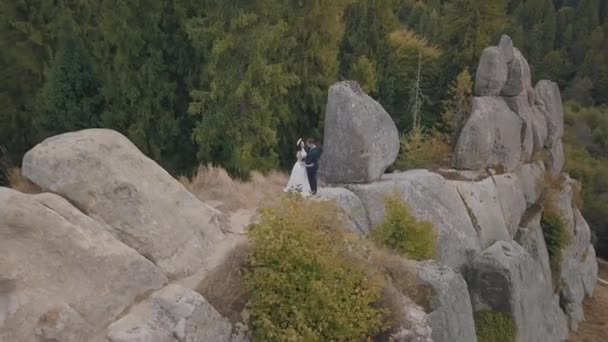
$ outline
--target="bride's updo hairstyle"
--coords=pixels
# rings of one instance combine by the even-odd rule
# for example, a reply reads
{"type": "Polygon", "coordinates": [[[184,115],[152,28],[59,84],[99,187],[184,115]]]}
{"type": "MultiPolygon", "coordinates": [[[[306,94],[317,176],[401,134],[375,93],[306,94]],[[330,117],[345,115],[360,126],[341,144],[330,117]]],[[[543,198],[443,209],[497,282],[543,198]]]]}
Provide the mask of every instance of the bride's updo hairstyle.
{"type": "Polygon", "coordinates": [[[298,138],[297,145],[298,149],[301,149],[303,146],[302,145],[304,142],[302,138],[300,138],[299,140],[298,138]]]}

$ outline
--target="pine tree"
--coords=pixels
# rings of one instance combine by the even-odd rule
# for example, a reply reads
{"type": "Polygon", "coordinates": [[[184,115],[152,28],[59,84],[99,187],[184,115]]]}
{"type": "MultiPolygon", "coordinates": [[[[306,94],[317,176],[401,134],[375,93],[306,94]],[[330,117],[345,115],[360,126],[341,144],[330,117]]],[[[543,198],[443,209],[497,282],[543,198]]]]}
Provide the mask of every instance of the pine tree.
{"type": "Polygon", "coordinates": [[[248,1],[233,1],[229,7],[220,3],[208,5],[206,17],[190,21],[188,29],[205,62],[201,88],[192,93],[193,98],[189,111],[198,121],[193,135],[197,143],[201,162],[215,162],[224,166],[233,174],[247,176],[251,170],[268,170],[278,166],[277,144],[277,127],[291,116],[287,93],[297,80],[295,75],[288,72],[281,59],[289,31],[285,23],[273,16],[282,14],[281,8],[268,10],[260,5],[248,5],[248,1]]]}
{"type": "Polygon", "coordinates": [[[338,62],[339,45],[343,37],[344,29],[343,15],[349,0],[312,0],[285,5],[281,2],[269,0],[272,9],[277,12],[285,22],[288,28],[288,40],[282,43],[283,56],[281,61],[286,67],[286,71],[297,78],[297,83],[289,89],[288,102],[291,114],[279,129],[279,149],[282,165],[289,166],[293,165],[293,142],[303,135],[308,135],[320,138],[323,131],[324,116],[328,88],[338,80],[339,60],[338,62]]]}
{"type": "Polygon", "coordinates": [[[449,67],[445,76],[450,80],[464,67],[475,69],[482,51],[486,47],[495,43],[505,27],[507,22],[505,15],[505,0],[486,0],[482,1],[472,0],[454,0],[446,3],[446,15],[444,20],[448,23],[446,38],[444,42],[446,51],[444,63],[449,67]]]}
{"type": "Polygon", "coordinates": [[[537,76],[537,67],[545,67],[542,63],[544,57],[555,48],[557,29],[557,15],[552,0],[528,0],[516,3],[510,2],[509,6],[513,20],[510,21],[509,33],[514,33],[512,36],[515,44],[521,48],[531,66],[533,76],[537,76]]]}
{"type": "Polygon", "coordinates": [[[360,56],[353,64],[350,68],[350,74],[349,79],[352,79],[356,81],[360,84],[363,91],[372,96],[376,96],[378,89],[378,76],[376,67],[374,62],[370,60],[365,56],[360,56]]]}
{"type": "Polygon", "coordinates": [[[180,171],[187,166],[193,167],[193,145],[190,140],[192,125],[187,114],[189,100],[190,84],[198,79],[200,65],[183,26],[188,13],[195,14],[196,5],[185,0],[104,0],[99,3],[94,20],[97,24],[91,47],[102,77],[102,93],[105,99],[105,106],[102,115],[102,126],[122,132],[146,154],[173,172],[180,171]]]}
{"type": "Polygon", "coordinates": [[[47,80],[42,88],[37,100],[38,103],[34,123],[42,138],[62,133],[86,128],[97,127],[99,123],[99,115],[102,109],[102,99],[99,92],[99,83],[97,79],[90,60],[80,40],[75,37],[68,37],[58,52],[49,72],[47,80]]]}
{"type": "Polygon", "coordinates": [[[467,68],[465,69],[451,82],[449,89],[447,98],[443,103],[443,110],[438,127],[439,130],[448,137],[448,142],[450,146],[454,147],[460,134],[460,132],[469,116],[472,109],[473,85],[472,77],[467,68]]]}
{"type": "Polygon", "coordinates": [[[388,0],[380,2],[373,0],[355,0],[347,9],[345,13],[345,32],[340,49],[340,74],[346,77],[350,77],[350,67],[355,65],[357,59],[361,56],[365,56],[376,65],[378,71],[380,74],[386,65],[388,50],[388,35],[399,28],[399,19],[396,14],[398,1],[394,0],[388,0]]]}
{"type": "MultiPolygon", "coordinates": [[[[50,64],[61,39],[65,28],[74,26],[74,11],[71,3],[58,5],[52,2],[41,0],[30,1],[0,1],[0,61],[0,76],[3,81],[0,87],[0,144],[6,147],[13,162],[18,166],[20,157],[37,142],[32,120],[36,95],[43,83],[45,74],[50,64]]],[[[84,13],[78,13],[78,16],[85,17],[84,13]]]]}
{"type": "Polygon", "coordinates": [[[441,54],[439,50],[411,31],[403,29],[389,34],[388,43],[390,47],[385,69],[383,70],[380,97],[380,101],[397,122],[400,130],[405,131],[421,123],[421,119],[427,123],[432,122],[433,118],[421,117],[421,113],[429,101],[425,96],[436,74],[435,63],[441,54]]]}

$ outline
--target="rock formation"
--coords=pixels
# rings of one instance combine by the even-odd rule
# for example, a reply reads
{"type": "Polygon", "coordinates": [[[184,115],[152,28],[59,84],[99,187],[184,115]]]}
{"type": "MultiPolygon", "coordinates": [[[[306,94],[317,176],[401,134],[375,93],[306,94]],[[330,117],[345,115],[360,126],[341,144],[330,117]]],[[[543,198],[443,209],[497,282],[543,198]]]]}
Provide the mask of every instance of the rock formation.
{"type": "MultiPolygon", "coordinates": [[[[514,324],[516,341],[562,341],[584,318],[582,301],[592,294],[597,278],[597,266],[588,226],[573,200],[581,185],[563,173],[563,110],[557,84],[542,80],[532,89],[529,65],[509,37],[503,36],[498,45],[484,50],[477,73],[472,112],[461,133],[454,153],[453,168],[435,171],[421,170],[383,174],[396,158],[399,148],[399,134],[388,113],[353,82],[340,82],[329,89],[321,176],[335,187],[320,189],[318,200],[335,202],[351,232],[366,235],[385,218],[384,197],[395,193],[410,206],[415,217],[430,221],[437,233],[436,260],[416,263],[418,283],[433,290],[424,309],[390,283],[384,291],[390,291],[397,325],[391,336],[397,341],[476,342],[476,316],[489,311],[505,316],[514,324]],[[559,189],[553,203],[571,239],[564,245],[559,274],[553,270],[541,224],[544,184],[547,174],[559,180],[559,189]]],[[[59,135],[44,141],[26,154],[23,161],[23,175],[48,193],[28,195],[0,187],[0,341],[122,342],[131,341],[183,342],[188,341],[248,342],[242,323],[233,323],[220,315],[203,296],[185,287],[186,277],[206,268],[210,259],[217,258],[217,245],[226,238],[226,221],[221,212],[201,202],[118,132],[96,129],[59,135]]]]}
{"type": "Polygon", "coordinates": [[[387,112],[374,100],[363,92],[358,83],[351,81],[345,81],[333,85],[329,90],[324,129],[324,146],[321,162],[320,176],[326,183],[362,183],[374,181],[380,178],[386,169],[394,163],[399,151],[399,135],[395,124],[387,112]]]}
{"type": "MultiPolygon", "coordinates": [[[[385,213],[383,198],[395,192],[408,204],[417,218],[431,221],[438,235],[436,255],[438,263],[424,262],[418,264],[419,282],[435,289],[427,319],[435,342],[468,342],[476,340],[474,314],[489,311],[504,314],[514,323],[516,341],[563,341],[584,317],[581,301],[592,294],[597,278],[597,265],[588,226],[573,201],[578,184],[562,173],[564,159],[562,142],[563,128],[563,109],[557,84],[541,80],[533,89],[529,64],[508,36],[503,36],[497,46],[484,49],[476,75],[475,97],[471,114],[461,132],[454,152],[453,169],[436,171],[418,170],[384,175],[363,185],[343,177],[341,186],[357,197],[358,201],[349,194],[349,201],[333,196],[345,215],[362,235],[370,231],[383,220],[385,213]],[[571,238],[562,251],[563,258],[555,284],[541,224],[546,173],[559,180],[561,189],[556,205],[571,238]],[[359,201],[365,210],[365,215],[359,213],[359,201]]],[[[349,165],[339,167],[356,169],[362,167],[358,161],[348,161],[349,165]]],[[[348,103],[342,103],[341,108],[349,108],[348,103]]]]}
{"type": "Polygon", "coordinates": [[[136,307],[127,315],[112,324],[108,329],[108,339],[112,342],[155,341],[208,341],[231,342],[232,327],[229,321],[221,316],[200,294],[176,285],[170,285],[151,295],[149,299],[136,307]]]}
{"type": "Polygon", "coordinates": [[[473,109],[468,121],[463,128],[462,133],[458,141],[454,155],[454,168],[475,170],[489,167],[496,167],[501,165],[509,171],[515,170],[522,159],[522,120],[508,106],[504,100],[496,97],[479,97],[473,99],[473,109]]]}
{"type": "Polygon", "coordinates": [[[168,280],[156,266],[135,251],[114,238],[102,225],[84,214],[60,197],[52,194],[28,195],[0,187],[0,274],[0,304],[4,304],[0,309],[0,341],[87,341],[105,325],[110,323],[140,297],[165,285],[168,280]]]}
{"type": "Polygon", "coordinates": [[[169,278],[175,278],[189,275],[202,266],[207,258],[213,253],[213,246],[223,238],[224,218],[220,212],[198,200],[175,179],[150,159],[145,156],[124,136],[114,131],[99,129],[91,129],[52,137],[33,148],[24,156],[22,174],[43,189],[63,196],[85,213],[99,222],[118,239],[159,266],[169,278]]]}
{"type": "Polygon", "coordinates": [[[169,283],[205,268],[210,259],[218,259],[216,247],[225,237],[226,220],[222,213],[201,202],[154,162],[145,156],[121,134],[109,130],[93,129],[60,135],[46,140],[28,152],[23,161],[23,174],[47,193],[31,195],[0,187],[0,332],[0,341],[36,342],[41,341],[76,342],[88,341],[96,342],[157,341],[167,342],[206,341],[244,342],[249,340],[238,327],[223,317],[197,292],[169,283]]]}
{"type": "Polygon", "coordinates": [[[511,39],[503,35],[498,46],[485,48],[476,73],[475,97],[473,101],[473,110],[468,121],[462,131],[455,150],[453,163],[455,168],[473,170],[487,168],[503,167],[509,172],[513,171],[523,163],[530,162],[544,151],[548,153],[547,168],[553,175],[558,175],[563,167],[564,159],[561,137],[563,133],[563,112],[560,94],[556,84],[549,81],[540,81],[533,89],[529,64],[519,50],[513,47],[511,39]]]}

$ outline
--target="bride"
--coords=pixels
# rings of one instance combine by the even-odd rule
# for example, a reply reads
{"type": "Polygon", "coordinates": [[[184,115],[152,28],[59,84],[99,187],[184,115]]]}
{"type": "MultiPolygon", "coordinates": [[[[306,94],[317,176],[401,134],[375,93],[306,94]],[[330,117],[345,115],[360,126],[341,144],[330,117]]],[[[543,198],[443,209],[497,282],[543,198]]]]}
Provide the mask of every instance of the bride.
{"type": "Polygon", "coordinates": [[[297,156],[297,160],[293,168],[287,185],[284,191],[287,192],[296,192],[302,194],[306,196],[310,195],[311,190],[307,174],[306,166],[305,161],[307,154],[304,148],[305,144],[303,140],[299,139],[297,142],[298,151],[296,155],[297,156]]]}

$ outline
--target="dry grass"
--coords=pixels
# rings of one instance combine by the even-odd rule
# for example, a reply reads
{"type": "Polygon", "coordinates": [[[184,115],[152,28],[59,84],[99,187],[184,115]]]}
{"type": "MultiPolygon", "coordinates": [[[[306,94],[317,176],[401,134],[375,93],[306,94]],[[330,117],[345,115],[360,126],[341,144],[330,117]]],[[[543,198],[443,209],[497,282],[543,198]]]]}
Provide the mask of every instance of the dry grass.
{"type": "Polygon", "coordinates": [[[41,188],[34,184],[24,177],[23,177],[19,168],[14,167],[10,169],[5,171],[4,171],[6,179],[8,180],[9,187],[13,189],[24,193],[33,194],[37,194],[42,192],[41,188]]]}
{"type": "Polygon", "coordinates": [[[605,280],[608,280],[608,263],[607,263],[604,261],[600,262],[599,263],[599,277],[605,280]]]}
{"type": "Polygon", "coordinates": [[[14,166],[5,148],[0,145],[0,185],[5,183],[12,189],[26,193],[36,194],[41,192],[40,188],[25,178],[21,173],[20,168],[14,166]]]}
{"type": "Polygon", "coordinates": [[[244,280],[246,262],[250,247],[246,244],[242,244],[235,247],[226,258],[224,263],[211,270],[209,274],[201,281],[196,290],[200,294],[223,316],[229,319],[234,323],[242,321],[241,312],[245,309],[247,301],[247,295],[244,280]]]}
{"type": "MultiPolygon", "coordinates": [[[[608,341],[608,286],[598,283],[596,287],[592,298],[587,298],[584,303],[585,320],[579,327],[579,331],[571,335],[567,342],[601,342],[608,341]]],[[[600,277],[608,275],[608,266],[600,264],[600,277]]]]}
{"type": "Polygon", "coordinates": [[[553,210],[552,205],[558,201],[560,194],[563,189],[563,184],[564,180],[562,176],[554,176],[548,173],[545,173],[544,177],[539,180],[542,191],[541,198],[541,202],[545,207],[549,207],[549,210],[553,210]]]}
{"type": "Polygon", "coordinates": [[[198,198],[204,202],[216,201],[221,202],[219,209],[225,212],[231,212],[240,209],[256,209],[280,197],[288,180],[288,176],[282,172],[272,171],[264,175],[257,172],[253,172],[248,181],[240,181],[232,178],[223,168],[211,166],[200,166],[196,174],[190,178],[182,176],[178,179],[184,186],[198,198]]]}
{"type": "Polygon", "coordinates": [[[415,261],[407,259],[386,248],[381,247],[370,241],[350,233],[346,233],[345,238],[351,246],[348,257],[352,259],[356,264],[364,266],[369,277],[375,277],[380,276],[386,279],[387,281],[398,293],[392,290],[384,291],[381,305],[385,305],[394,312],[393,308],[386,304],[399,302],[398,298],[390,298],[394,295],[405,295],[417,304],[424,308],[426,312],[430,312],[430,303],[432,298],[435,294],[433,289],[423,285],[418,280],[415,261]]]}
{"type": "MultiPolygon", "coordinates": [[[[404,294],[417,304],[424,308],[427,313],[431,311],[431,300],[435,294],[434,290],[430,287],[421,284],[418,280],[415,262],[408,260],[389,251],[382,249],[375,249],[372,254],[372,264],[382,270],[389,279],[394,287],[402,294],[404,294]]],[[[392,298],[383,298],[387,301],[393,302],[392,298]]]]}

